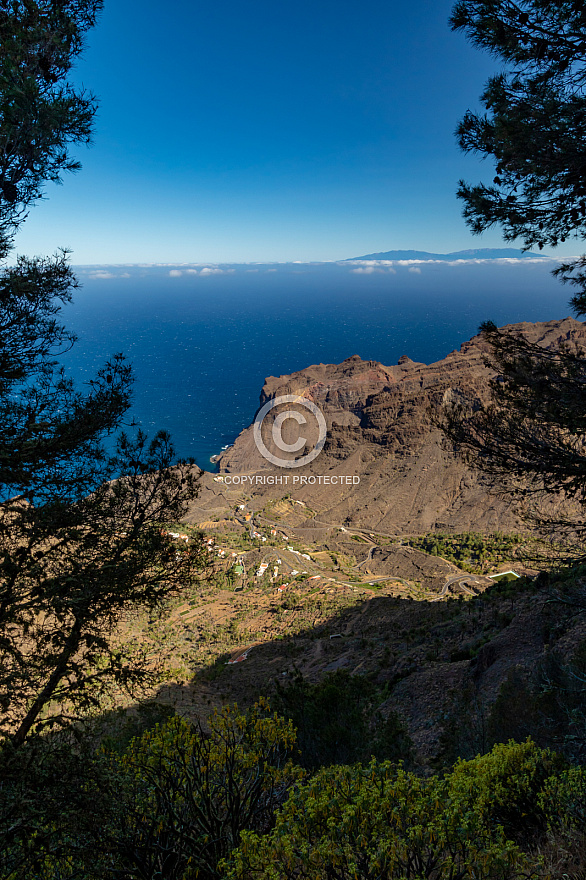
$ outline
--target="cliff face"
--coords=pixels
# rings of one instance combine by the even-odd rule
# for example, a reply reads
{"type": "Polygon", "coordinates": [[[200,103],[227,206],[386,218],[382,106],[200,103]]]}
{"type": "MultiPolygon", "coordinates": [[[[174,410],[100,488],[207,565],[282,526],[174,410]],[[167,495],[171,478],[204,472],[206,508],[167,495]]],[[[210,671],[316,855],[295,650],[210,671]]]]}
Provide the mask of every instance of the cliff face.
{"type": "MultiPolygon", "coordinates": [[[[287,491],[317,514],[312,523],[360,527],[394,534],[419,533],[435,529],[492,531],[518,529],[521,524],[509,499],[491,493],[485,477],[464,465],[432,421],[443,403],[457,396],[482,400],[487,396],[490,373],[484,362],[485,347],[480,337],[475,337],[442,360],[429,365],[413,362],[406,356],[390,367],[354,356],[337,365],[314,365],[287,376],[267,378],[261,394],[261,406],[283,395],[294,395],[317,405],[326,419],[327,436],[323,450],[312,462],[300,468],[277,467],[263,458],[255,446],[252,425],[240,434],[235,443],[220,459],[220,473],[231,478],[241,475],[288,477],[277,485],[248,484],[247,492],[258,499],[281,498],[287,491]],[[354,482],[339,484],[340,476],[354,477],[354,482]],[[322,481],[311,484],[302,478],[322,477],[322,481]]],[[[546,347],[557,347],[563,341],[586,341],[586,326],[568,317],[562,321],[512,325],[516,331],[546,347]]],[[[313,447],[317,436],[317,428],[310,414],[301,434],[307,438],[306,451],[313,447]]],[[[290,421],[283,424],[283,439],[292,445],[299,436],[299,427],[290,421]]],[[[277,407],[266,418],[269,437],[277,407]]]]}

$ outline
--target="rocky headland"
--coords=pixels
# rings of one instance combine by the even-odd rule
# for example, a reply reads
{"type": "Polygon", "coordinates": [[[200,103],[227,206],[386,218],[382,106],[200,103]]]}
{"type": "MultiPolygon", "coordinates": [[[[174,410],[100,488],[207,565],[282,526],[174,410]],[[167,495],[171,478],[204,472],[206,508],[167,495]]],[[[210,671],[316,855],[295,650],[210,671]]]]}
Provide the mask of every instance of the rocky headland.
{"type": "MultiPolygon", "coordinates": [[[[219,457],[220,480],[206,473],[196,511],[189,518],[193,523],[204,509],[215,513],[241,496],[259,506],[288,494],[305,508],[303,527],[307,540],[318,540],[324,527],[360,528],[388,534],[419,534],[431,531],[515,531],[524,526],[511,499],[489,484],[488,479],[461,460],[435,423],[444,403],[460,398],[482,401],[487,398],[491,370],[485,362],[486,343],[477,335],[437,363],[415,363],[405,354],[393,367],[351,356],[340,364],[316,364],[289,375],[267,378],[260,394],[260,406],[282,395],[294,395],[317,405],[326,419],[327,437],[322,452],[310,463],[300,468],[279,468],[265,459],[256,448],[252,424],[239,435],[233,446],[219,457]],[[288,478],[271,484],[269,477],[288,478]],[[234,485],[234,476],[248,478],[234,485]]],[[[556,322],[511,324],[509,328],[550,349],[563,343],[586,342],[586,326],[570,317],[556,322]]],[[[303,429],[309,449],[316,440],[310,415],[303,429]]]]}

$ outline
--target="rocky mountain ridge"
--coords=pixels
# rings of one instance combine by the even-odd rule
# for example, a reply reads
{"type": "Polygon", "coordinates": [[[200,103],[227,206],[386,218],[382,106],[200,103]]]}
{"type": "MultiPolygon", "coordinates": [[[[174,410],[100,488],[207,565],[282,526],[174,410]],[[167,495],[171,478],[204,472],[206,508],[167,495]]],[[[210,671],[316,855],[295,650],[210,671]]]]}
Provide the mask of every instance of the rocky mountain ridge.
{"type": "MultiPolygon", "coordinates": [[[[225,486],[244,476],[241,485],[259,505],[289,493],[312,513],[305,521],[308,541],[325,525],[366,528],[389,534],[419,534],[433,530],[468,531],[514,531],[523,525],[510,499],[493,492],[485,476],[469,468],[456,454],[434,422],[443,404],[459,396],[474,400],[486,400],[491,372],[485,363],[486,343],[477,335],[440,361],[431,364],[415,363],[405,354],[393,367],[353,356],[339,364],[316,364],[284,377],[267,377],[260,396],[260,406],[288,394],[318,406],[326,420],[327,436],[323,450],[312,462],[298,468],[276,466],[263,458],[255,443],[253,425],[244,430],[219,460],[220,480],[207,475],[198,505],[215,509],[218,495],[225,494],[225,486]],[[339,477],[354,477],[354,482],[340,481],[339,477]]],[[[563,342],[586,342],[586,326],[570,317],[560,321],[512,324],[509,328],[546,347],[557,347],[563,342]]],[[[309,415],[303,429],[307,449],[315,444],[317,430],[309,415]]],[[[285,424],[292,433],[284,441],[292,444],[300,429],[289,419],[285,424]]],[[[273,413],[264,420],[274,427],[273,413]]]]}

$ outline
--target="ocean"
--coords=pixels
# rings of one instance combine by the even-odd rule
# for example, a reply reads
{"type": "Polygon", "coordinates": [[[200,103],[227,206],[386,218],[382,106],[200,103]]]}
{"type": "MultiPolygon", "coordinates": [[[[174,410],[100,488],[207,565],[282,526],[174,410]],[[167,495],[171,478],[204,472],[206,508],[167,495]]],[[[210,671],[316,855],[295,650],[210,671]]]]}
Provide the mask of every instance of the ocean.
{"type": "Polygon", "coordinates": [[[82,385],[110,355],[122,351],[134,366],[135,394],[131,415],[149,435],[162,428],[171,432],[179,456],[192,456],[205,470],[215,470],[209,458],[231,442],[254,418],[265,376],[287,374],[315,363],[337,363],[354,354],[391,366],[405,353],[415,361],[432,362],[442,358],[476,333],[480,322],[490,319],[497,324],[560,319],[572,313],[567,303],[572,293],[550,276],[553,261],[526,259],[481,261],[375,264],[338,263],[200,266],[194,265],[79,267],[75,270],[83,286],[63,312],[64,322],[79,336],[76,346],[61,359],[69,374],[82,385]]]}

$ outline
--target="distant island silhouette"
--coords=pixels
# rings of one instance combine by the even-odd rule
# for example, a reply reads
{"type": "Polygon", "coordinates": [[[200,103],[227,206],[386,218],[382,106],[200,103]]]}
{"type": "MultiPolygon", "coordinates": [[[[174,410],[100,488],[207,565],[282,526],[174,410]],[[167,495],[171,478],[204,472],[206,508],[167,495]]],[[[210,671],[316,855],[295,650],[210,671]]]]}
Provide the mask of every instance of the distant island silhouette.
{"type": "Polygon", "coordinates": [[[491,247],[465,250],[444,254],[412,250],[396,250],[371,254],[350,258],[344,261],[365,260],[435,260],[448,261],[460,259],[500,259],[507,258],[516,259],[539,258],[549,258],[545,255],[533,253],[529,251],[523,251],[519,249],[509,248],[496,249],[491,247]]]}

